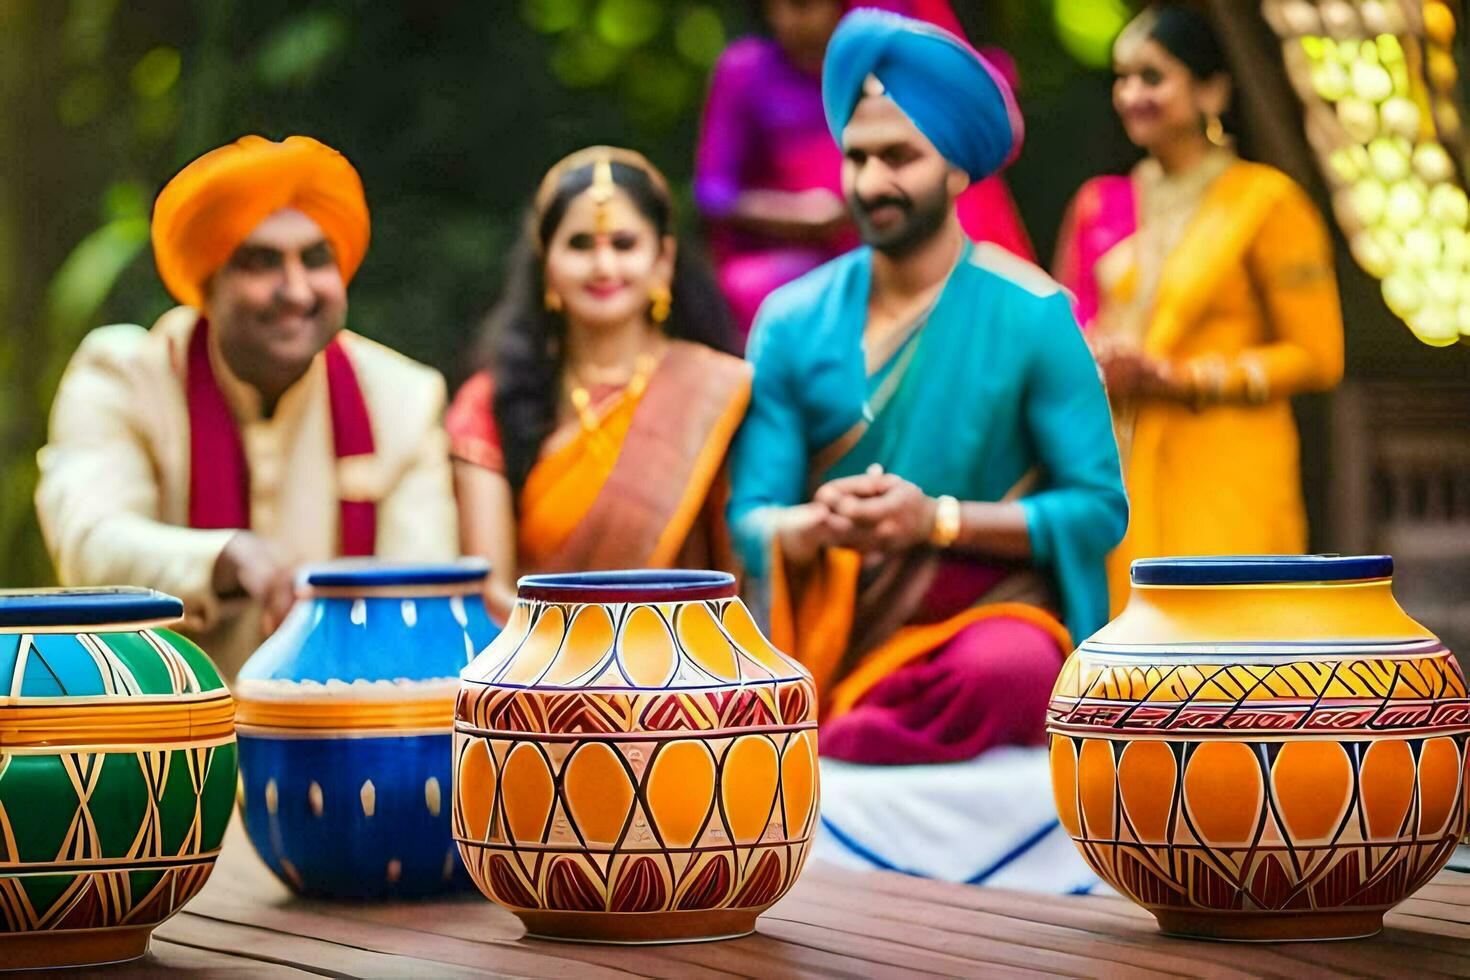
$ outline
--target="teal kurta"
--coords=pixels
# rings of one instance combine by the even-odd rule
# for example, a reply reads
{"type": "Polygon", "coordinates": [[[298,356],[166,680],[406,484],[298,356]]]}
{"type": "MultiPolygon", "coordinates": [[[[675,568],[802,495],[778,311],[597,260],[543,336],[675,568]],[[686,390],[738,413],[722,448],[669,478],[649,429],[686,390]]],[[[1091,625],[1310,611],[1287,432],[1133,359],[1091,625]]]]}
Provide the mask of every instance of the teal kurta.
{"type": "Polygon", "coordinates": [[[1108,604],[1104,559],[1126,531],[1127,508],[1109,410],[1098,370],[1077,326],[1067,296],[1044,272],[992,245],[969,246],[918,334],[897,390],[873,419],[869,401],[893,363],[868,376],[863,345],[873,252],[865,247],[841,256],[775,292],[764,302],[752,332],[748,356],[755,368],[749,411],[731,450],[732,493],[728,513],[739,551],[752,575],[765,575],[771,553],[769,509],[805,502],[812,458],[866,417],[869,425],[862,439],[821,477],[829,479],[861,472],[875,461],[928,493],[975,501],[999,501],[1028,471],[1039,467],[1042,481],[1020,501],[1026,515],[1034,564],[1048,572],[1061,600],[1061,617],[1076,642],[1090,635],[1107,620],[1108,604]]]}

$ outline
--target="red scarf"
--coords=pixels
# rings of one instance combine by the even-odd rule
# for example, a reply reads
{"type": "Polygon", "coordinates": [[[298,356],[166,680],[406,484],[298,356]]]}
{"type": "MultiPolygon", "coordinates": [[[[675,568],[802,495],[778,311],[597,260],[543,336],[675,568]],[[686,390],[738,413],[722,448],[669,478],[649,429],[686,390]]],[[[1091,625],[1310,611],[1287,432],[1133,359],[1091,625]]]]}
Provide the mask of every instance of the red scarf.
{"type": "MultiPolygon", "coordinates": [[[[250,476],[240,432],[214,374],[208,348],[208,321],[201,315],[190,339],[187,355],[186,397],[190,423],[190,474],[189,525],[195,528],[250,528],[250,476]]],[[[374,444],[370,419],[355,370],[337,337],[324,350],[334,447],[337,460],[374,453],[374,444]]],[[[372,556],[375,552],[377,518],[375,501],[339,499],[341,556],[372,556]]]]}

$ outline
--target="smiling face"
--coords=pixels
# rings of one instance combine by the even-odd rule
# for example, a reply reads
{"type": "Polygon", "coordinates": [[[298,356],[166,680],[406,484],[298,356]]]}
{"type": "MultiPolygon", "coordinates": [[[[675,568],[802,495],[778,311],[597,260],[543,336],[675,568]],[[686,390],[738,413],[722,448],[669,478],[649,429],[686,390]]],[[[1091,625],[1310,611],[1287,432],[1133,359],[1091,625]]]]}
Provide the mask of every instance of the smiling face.
{"type": "Polygon", "coordinates": [[[1130,141],[1150,153],[1177,141],[1201,138],[1203,118],[1223,112],[1228,100],[1228,83],[1223,75],[1207,80],[1197,79],[1186,65],[1152,38],[1120,38],[1114,52],[1115,81],[1113,87],[1113,103],[1130,141]]]}
{"type": "Polygon", "coordinates": [[[954,200],[969,184],[967,176],[952,166],[889,97],[871,94],[860,101],[843,133],[843,191],[863,241],[890,256],[903,256],[929,240],[942,226],[954,210],[954,200]]]}
{"type": "Polygon", "coordinates": [[[346,287],[331,246],[318,224],[300,211],[286,208],[269,216],[238,246],[227,263],[211,279],[205,290],[205,310],[227,363],[239,378],[273,394],[300,376],[344,324],[347,307],[346,287]]]}
{"type": "Polygon", "coordinates": [[[625,191],[616,188],[599,223],[599,206],[590,190],[573,198],[546,246],[544,274],[546,288],[560,296],[566,318],[587,329],[613,329],[648,314],[651,290],[660,285],[667,287],[672,279],[675,245],[671,236],[660,237],[653,223],[637,207],[625,191]]]}

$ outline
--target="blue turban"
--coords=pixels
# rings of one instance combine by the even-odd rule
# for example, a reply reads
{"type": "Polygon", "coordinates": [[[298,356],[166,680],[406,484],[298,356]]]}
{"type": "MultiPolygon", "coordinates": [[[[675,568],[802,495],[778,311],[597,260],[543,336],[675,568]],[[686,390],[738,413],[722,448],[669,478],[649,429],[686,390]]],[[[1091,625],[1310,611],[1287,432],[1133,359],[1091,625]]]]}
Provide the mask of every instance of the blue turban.
{"type": "Polygon", "coordinates": [[[1008,86],[988,63],[966,43],[938,27],[885,11],[859,9],[845,16],[828,44],[823,69],[823,103],[828,126],[840,146],[843,132],[863,94],[863,85],[869,74],[878,78],[889,96],[946,160],[978,181],[998,171],[1018,153],[1022,137],[1021,119],[1008,86]]]}

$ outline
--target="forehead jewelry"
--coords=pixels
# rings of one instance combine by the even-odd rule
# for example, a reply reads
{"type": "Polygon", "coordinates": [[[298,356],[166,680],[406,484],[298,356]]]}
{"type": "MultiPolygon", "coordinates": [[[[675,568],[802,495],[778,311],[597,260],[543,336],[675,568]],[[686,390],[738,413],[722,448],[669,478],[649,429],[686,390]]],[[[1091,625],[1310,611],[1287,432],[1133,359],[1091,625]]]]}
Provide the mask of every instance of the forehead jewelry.
{"type": "Polygon", "coordinates": [[[608,232],[611,226],[610,204],[616,191],[612,174],[610,156],[601,153],[594,161],[592,184],[589,191],[596,210],[594,219],[596,232],[600,234],[608,232]]]}

